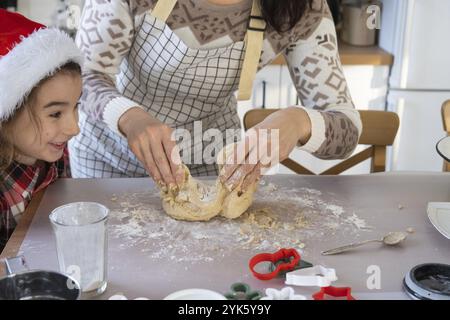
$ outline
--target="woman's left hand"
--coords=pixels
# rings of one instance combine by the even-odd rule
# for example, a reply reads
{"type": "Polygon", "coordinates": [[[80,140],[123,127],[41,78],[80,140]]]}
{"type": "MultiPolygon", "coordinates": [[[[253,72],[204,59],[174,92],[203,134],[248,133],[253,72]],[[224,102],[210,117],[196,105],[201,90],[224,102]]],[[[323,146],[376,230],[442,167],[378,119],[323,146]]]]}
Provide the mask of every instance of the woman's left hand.
{"type": "Polygon", "coordinates": [[[266,119],[247,131],[244,139],[238,143],[233,153],[227,157],[225,165],[221,172],[220,177],[221,181],[226,185],[229,190],[235,189],[239,184],[242,178],[245,177],[241,186],[241,190],[245,191],[247,187],[259,179],[263,168],[267,169],[286,159],[299,141],[303,145],[309,140],[311,133],[311,123],[307,114],[302,108],[296,107],[289,107],[270,114],[266,119]]]}

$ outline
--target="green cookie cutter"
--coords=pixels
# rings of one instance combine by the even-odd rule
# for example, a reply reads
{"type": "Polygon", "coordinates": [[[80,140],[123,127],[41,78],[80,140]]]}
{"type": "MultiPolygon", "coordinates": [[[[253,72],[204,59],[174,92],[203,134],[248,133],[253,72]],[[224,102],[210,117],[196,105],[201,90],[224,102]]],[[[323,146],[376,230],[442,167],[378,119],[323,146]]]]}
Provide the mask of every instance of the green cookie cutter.
{"type": "Polygon", "coordinates": [[[258,300],[262,298],[262,293],[251,289],[250,286],[245,283],[233,283],[230,288],[230,292],[225,293],[225,297],[229,300],[258,300]]]}
{"type": "MultiPolygon", "coordinates": [[[[277,277],[283,277],[285,276],[287,272],[289,272],[300,269],[313,267],[313,264],[307,261],[300,259],[299,263],[291,270],[287,271],[283,270],[278,273],[277,277]]],[[[269,268],[269,272],[272,272],[277,268],[278,264],[284,263],[288,263],[290,262],[289,259],[281,259],[274,264],[274,263],[270,263],[269,268]]]]}

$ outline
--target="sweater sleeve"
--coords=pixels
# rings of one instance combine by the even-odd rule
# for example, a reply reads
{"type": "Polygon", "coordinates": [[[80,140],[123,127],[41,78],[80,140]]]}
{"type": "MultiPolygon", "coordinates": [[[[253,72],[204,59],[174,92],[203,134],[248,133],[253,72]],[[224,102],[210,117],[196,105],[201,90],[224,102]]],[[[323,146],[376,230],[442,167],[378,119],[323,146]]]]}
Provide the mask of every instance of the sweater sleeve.
{"type": "Polygon", "coordinates": [[[336,30],[331,16],[327,10],[314,32],[306,39],[302,39],[288,46],[284,53],[292,79],[297,90],[303,108],[307,113],[310,119],[312,127],[311,138],[303,145],[299,148],[308,152],[321,159],[342,159],[351,155],[357,145],[362,129],[359,113],[354,107],[343,72],[338,51],[336,30]]]}
{"type": "Polygon", "coordinates": [[[111,130],[121,135],[117,125],[120,116],[130,108],[138,106],[134,101],[124,97],[116,90],[115,77],[119,70],[120,64],[129,51],[134,37],[134,26],[133,19],[128,2],[124,0],[108,1],[87,0],[84,7],[79,29],[76,38],[76,43],[85,56],[85,64],[83,72],[84,88],[80,106],[80,110],[94,119],[105,122],[111,130]]]}

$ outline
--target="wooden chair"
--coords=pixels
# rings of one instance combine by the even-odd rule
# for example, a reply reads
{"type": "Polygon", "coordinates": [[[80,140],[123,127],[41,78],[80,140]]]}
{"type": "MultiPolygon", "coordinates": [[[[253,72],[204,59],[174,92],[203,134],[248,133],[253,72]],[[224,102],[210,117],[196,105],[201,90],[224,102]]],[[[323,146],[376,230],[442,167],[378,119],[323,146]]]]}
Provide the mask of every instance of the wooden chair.
{"type": "MultiPolygon", "coordinates": [[[[444,131],[448,134],[446,135],[450,135],[450,100],[448,100],[444,102],[442,106],[442,116],[444,131]]],[[[444,160],[443,171],[446,172],[450,172],[450,163],[444,160]]]]}
{"type": "MultiPolygon", "coordinates": [[[[337,175],[365,160],[371,158],[371,173],[385,171],[386,155],[386,147],[393,144],[399,125],[399,118],[397,114],[393,112],[377,111],[371,111],[359,110],[363,126],[362,134],[359,140],[359,144],[366,145],[370,145],[370,147],[352,156],[329,169],[319,174],[322,175],[337,175]]],[[[280,109],[254,109],[247,112],[244,117],[244,128],[247,130],[262,121],[270,114],[280,109]]],[[[314,173],[293,160],[288,158],[280,163],[298,174],[305,174],[314,175],[314,173]]]]}

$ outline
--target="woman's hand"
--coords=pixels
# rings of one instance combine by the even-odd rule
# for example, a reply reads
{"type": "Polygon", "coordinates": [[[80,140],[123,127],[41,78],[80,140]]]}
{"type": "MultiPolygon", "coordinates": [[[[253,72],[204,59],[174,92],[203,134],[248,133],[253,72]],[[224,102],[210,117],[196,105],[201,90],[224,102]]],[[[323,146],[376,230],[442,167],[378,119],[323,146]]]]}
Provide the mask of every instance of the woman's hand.
{"type": "Polygon", "coordinates": [[[123,114],[119,120],[119,129],[127,138],[129,146],[131,150],[145,167],[150,176],[160,185],[172,187],[179,185],[183,182],[184,174],[178,148],[175,142],[171,140],[171,136],[173,129],[156,119],[140,108],[136,107],[130,109],[123,114]]]}
{"type": "Polygon", "coordinates": [[[243,191],[251,184],[259,179],[262,168],[269,168],[278,163],[286,159],[299,141],[303,145],[308,141],[311,135],[311,123],[308,115],[302,108],[294,107],[290,107],[277,111],[270,115],[263,121],[247,131],[245,139],[238,143],[232,155],[228,156],[226,160],[226,164],[223,169],[220,176],[221,181],[231,190],[235,189],[243,177],[245,177],[241,187],[243,191]]]}

